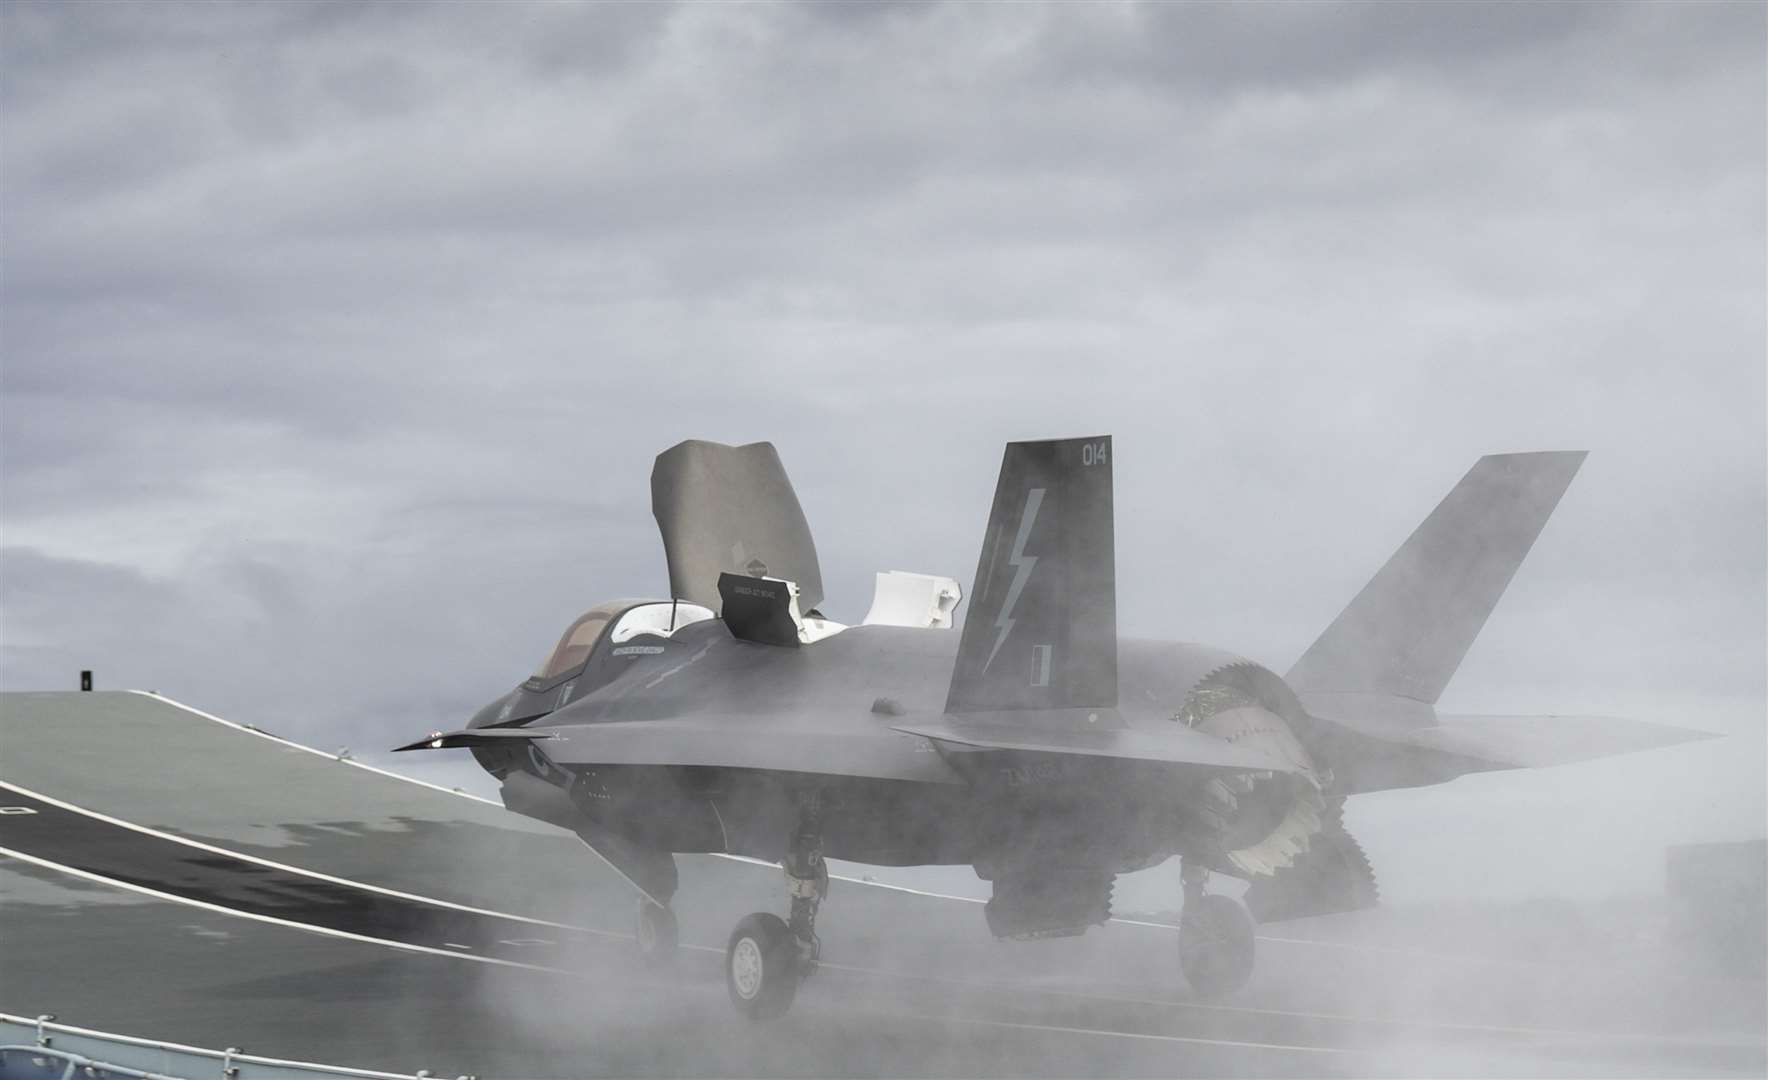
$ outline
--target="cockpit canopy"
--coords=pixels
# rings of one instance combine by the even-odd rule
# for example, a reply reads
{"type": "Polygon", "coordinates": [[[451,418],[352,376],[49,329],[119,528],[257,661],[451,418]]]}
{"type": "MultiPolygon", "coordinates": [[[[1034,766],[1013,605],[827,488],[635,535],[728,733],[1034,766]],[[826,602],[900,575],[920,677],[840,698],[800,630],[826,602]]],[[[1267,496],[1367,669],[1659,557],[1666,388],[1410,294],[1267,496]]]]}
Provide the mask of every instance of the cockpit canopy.
{"type": "Polygon", "coordinates": [[[602,641],[621,642],[639,634],[667,637],[680,627],[714,617],[709,609],[694,603],[621,599],[599,604],[587,611],[570,625],[528,681],[528,686],[541,688],[583,669],[602,641]]]}
{"type": "Polygon", "coordinates": [[[537,681],[546,682],[582,666],[586,661],[608,622],[621,613],[622,609],[631,605],[634,601],[610,601],[594,607],[574,621],[563,634],[554,648],[536,670],[532,678],[537,681]]]}

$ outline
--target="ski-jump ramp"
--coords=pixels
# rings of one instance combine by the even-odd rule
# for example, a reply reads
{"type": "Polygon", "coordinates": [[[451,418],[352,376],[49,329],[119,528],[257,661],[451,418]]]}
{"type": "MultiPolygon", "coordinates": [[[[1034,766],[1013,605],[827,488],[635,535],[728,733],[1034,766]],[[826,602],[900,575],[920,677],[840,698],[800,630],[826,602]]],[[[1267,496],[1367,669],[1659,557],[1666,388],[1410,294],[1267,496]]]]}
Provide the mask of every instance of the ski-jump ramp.
{"type": "Polygon", "coordinates": [[[0,694],[0,1011],[148,1039],[397,1073],[501,1075],[1358,1075],[1385,1073],[1761,1075],[1766,1065],[1759,983],[1728,984],[1679,974],[1671,994],[1625,956],[1605,958],[1640,985],[1630,996],[1612,973],[1442,948],[1422,953],[1382,943],[1380,912],[1271,928],[1263,971],[1240,997],[1216,1004],[1193,1000],[1177,970],[1172,927],[1123,919],[1090,937],[1015,946],[985,939],[975,902],[839,879],[844,915],[816,1005],[761,1029],[730,1015],[719,976],[727,911],[770,906],[780,892],[779,869],[716,856],[683,857],[677,903],[684,949],[670,970],[646,969],[630,939],[637,901],[632,888],[569,833],[510,813],[494,803],[326,754],[146,693],[0,694]]]}

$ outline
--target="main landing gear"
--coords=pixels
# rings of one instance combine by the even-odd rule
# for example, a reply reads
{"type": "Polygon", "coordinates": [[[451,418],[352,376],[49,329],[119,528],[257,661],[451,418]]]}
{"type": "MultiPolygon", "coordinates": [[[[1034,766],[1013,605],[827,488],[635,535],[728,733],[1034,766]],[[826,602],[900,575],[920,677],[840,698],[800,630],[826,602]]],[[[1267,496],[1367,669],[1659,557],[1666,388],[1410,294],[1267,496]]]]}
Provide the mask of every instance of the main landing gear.
{"type": "Polygon", "coordinates": [[[1254,963],[1254,921],[1244,905],[1229,896],[1203,893],[1209,870],[1202,866],[1186,862],[1181,869],[1185,900],[1180,922],[1179,947],[1181,969],[1194,990],[1204,998],[1224,997],[1240,989],[1249,979],[1254,963]]]}
{"type": "Polygon", "coordinates": [[[821,853],[822,799],[815,791],[799,796],[797,820],[783,865],[791,898],[790,917],[786,921],[770,913],[754,913],[741,920],[730,935],[726,952],[727,991],[734,1006],[750,1019],[763,1020],[779,1017],[791,1008],[800,980],[815,972],[820,954],[820,942],[814,930],[819,903],[828,896],[828,870],[821,853]]]}

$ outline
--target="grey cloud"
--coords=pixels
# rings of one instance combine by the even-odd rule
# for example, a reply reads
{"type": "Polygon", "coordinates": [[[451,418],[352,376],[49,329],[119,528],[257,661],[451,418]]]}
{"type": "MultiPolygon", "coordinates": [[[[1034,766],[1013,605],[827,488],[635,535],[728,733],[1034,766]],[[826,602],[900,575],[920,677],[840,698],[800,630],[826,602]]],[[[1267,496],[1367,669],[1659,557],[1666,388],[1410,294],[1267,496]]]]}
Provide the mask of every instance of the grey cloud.
{"type": "Polygon", "coordinates": [[[815,529],[834,616],[860,617],[877,568],[971,575],[1002,440],[1108,430],[1118,434],[1120,624],[1127,634],[1212,639],[1283,668],[1481,452],[1589,447],[1591,460],[1454,689],[1468,693],[1762,694],[1765,582],[1764,187],[1768,173],[1761,5],[220,5],[11,5],[0,9],[1,472],[6,685],[64,685],[82,665],[231,714],[339,738],[372,719],[375,738],[435,727],[511,684],[574,613],[604,597],[665,588],[645,487],[652,455],[683,437],[777,441],[815,529]]]}

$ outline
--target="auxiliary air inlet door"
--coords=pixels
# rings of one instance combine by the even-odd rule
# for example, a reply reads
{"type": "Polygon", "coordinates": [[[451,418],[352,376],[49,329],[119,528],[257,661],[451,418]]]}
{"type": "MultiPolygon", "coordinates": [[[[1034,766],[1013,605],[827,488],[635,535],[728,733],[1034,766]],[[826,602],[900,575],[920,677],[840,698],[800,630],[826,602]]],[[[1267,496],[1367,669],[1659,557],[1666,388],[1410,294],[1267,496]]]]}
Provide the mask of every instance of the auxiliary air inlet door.
{"type": "Polygon", "coordinates": [[[823,601],[823,585],[814,544],[805,516],[775,448],[766,442],[737,447],[690,439],[657,456],[651,479],[653,508],[665,548],[672,595],[723,613],[718,581],[721,573],[787,579],[798,585],[800,610],[808,615],[823,601]]]}

